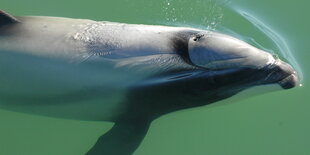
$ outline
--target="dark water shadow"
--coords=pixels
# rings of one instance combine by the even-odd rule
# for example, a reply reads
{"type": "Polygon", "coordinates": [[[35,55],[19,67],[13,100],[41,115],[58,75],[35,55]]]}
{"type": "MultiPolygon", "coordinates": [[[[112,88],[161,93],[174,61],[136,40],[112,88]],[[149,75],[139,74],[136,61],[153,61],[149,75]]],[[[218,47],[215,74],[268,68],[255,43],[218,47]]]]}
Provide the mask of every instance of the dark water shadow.
{"type": "Polygon", "coordinates": [[[133,153],[138,147],[144,138],[149,128],[150,122],[148,121],[136,121],[134,122],[118,122],[106,133],[100,137],[99,138],[96,143],[86,154],[87,155],[132,155],[133,153]]]}

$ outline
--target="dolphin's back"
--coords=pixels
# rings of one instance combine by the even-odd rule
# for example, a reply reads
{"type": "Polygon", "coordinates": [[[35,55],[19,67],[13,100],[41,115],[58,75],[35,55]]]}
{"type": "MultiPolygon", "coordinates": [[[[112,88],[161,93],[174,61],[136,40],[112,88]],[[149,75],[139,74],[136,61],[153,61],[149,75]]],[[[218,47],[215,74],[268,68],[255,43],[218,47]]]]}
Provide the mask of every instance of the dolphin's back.
{"type": "MultiPolygon", "coordinates": [[[[113,70],[110,61],[102,61],[99,63],[83,64],[83,57],[87,52],[86,47],[79,42],[72,39],[70,35],[76,31],[72,25],[95,22],[94,21],[62,18],[44,17],[17,17],[18,21],[10,24],[4,24],[0,26],[0,107],[9,110],[31,113],[64,118],[90,120],[110,120],[119,112],[121,101],[125,94],[125,89],[132,81],[124,76],[121,70],[113,70]]],[[[134,78],[132,75],[127,77],[134,78]]]]}
{"type": "Polygon", "coordinates": [[[161,26],[150,26],[130,24],[125,24],[109,22],[98,22],[90,20],[62,18],[54,17],[40,17],[28,16],[26,17],[16,17],[16,21],[8,24],[1,24],[0,29],[0,107],[17,111],[27,112],[65,118],[93,120],[108,120],[122,111],[126,105],[126,95],[130,87],[137,85],[142,80],[151,76],[170,71],[183,69],[186,70],[194,68],[182,60],[175,52],[171,40],[175,33],[186,28],[177,28],[161,26]]]}

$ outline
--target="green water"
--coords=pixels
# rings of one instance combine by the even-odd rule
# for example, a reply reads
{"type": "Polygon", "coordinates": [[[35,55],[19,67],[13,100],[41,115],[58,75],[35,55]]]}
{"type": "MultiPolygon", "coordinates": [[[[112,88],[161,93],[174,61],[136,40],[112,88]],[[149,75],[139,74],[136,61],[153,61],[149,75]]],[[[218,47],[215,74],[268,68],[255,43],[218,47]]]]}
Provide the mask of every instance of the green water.
{"type": "MultiPolygon", "coordinates": [[[[310,1],[302,0],[293,1],[285,0],[253,0],[249,1],[233,0],[218,4],[205,0],[180,1],[166,0],[152,0],[148,1],[136,0],[115,1],[111,0],[99,1],[55,0],[51,1],[33,0],[0,0],[0,8],[15,15],[37,15],[71,17],[132,23],[176,25],[186,25],[213,29],[221,31],[223,26],[232,30],[241,36],[246,40],[247,37],[254,38],[257,43],[279,55],[279,57],[285,57],[274,43],[262,31],[257,29],[238,14],[236,10],[242,10],[266,24],[266,26],[273,30],[285,40],[294,57],[297,61],[303,74],[302,87],[260,95],[222,106],[204,107],[177,112],[162,117],[154,121],[146,137],[134,155],[271,155],[309,155],[310,151],[309,94],[308,79],[310,63],[309,44],[310,11],[308,7],[310,1]],[[226,8],[235,8],[235,11],[226,8]]],[[[97,138],[111,128],[113,124],[106,122],[92,122],[58,119],[18,113],[0,110],[0,155],[82,155],[94,144],[97,138]]],[[[285,58],[292,62],[292,57],[285,58]]]]}

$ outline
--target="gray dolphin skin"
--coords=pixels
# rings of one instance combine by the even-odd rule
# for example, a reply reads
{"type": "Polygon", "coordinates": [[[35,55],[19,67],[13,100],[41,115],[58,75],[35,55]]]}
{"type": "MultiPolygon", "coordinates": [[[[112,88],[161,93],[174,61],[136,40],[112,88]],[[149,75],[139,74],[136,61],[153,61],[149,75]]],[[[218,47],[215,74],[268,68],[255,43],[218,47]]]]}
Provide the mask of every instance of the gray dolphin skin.
{"type": "Polygon", "coordinates": [[[279,59],[275,59],[272,55],[233,37],[221,33],[191,28],[129,24],[110,22],[101,22],[89,20],[54,17],[30,16],[14,17],[1,10],[0,20],[0,108],[13,111],[69,119],[99,121],[110,121],[115,123],[111,130],[100,137],[94,146],[85,154],[90,155],[131,155],[141,143],[152,121],[165,114],[184,109],[202,106],[229,98],[248,88],[261,85],[277,85],[287,89],[295,87],[298,82],[298,75],[291,66],[279,59]]]}

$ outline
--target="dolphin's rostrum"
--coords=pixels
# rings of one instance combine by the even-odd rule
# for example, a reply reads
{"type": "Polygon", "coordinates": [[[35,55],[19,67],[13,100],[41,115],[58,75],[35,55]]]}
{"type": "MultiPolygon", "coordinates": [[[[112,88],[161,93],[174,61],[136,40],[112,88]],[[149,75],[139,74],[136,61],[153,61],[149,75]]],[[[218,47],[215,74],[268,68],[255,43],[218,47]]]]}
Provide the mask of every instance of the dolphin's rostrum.
{"type": "Polygon", "coordinates": [[[215,32],[191,28],[128,24],[109,22],[100,22],[89,20],[52,17],[38,17],[32,16],[14,17],[2,11],[0,11],[0,108],[22,112],[69,119],[104,121],[111,121],[116,123],[111,130],[99,138],[96,144],[87,154],[92,155],[131,155],[142,141],[152,121],[165,114],[178,110],[206,105],[228,98],[248,88],[259,85],[276,84],[285,89],[295,87],[298,81],[297,74],[291,66],[267,53],[231,36],[215,32]]]}

